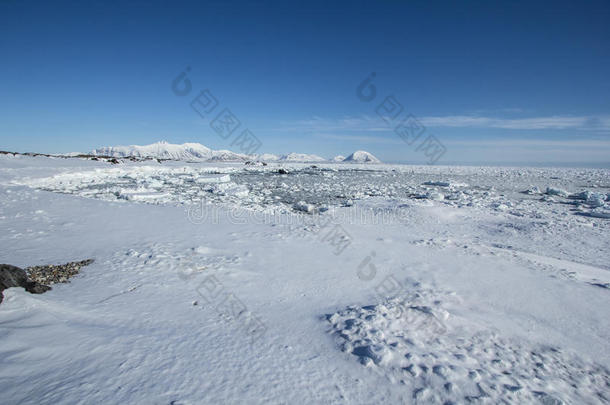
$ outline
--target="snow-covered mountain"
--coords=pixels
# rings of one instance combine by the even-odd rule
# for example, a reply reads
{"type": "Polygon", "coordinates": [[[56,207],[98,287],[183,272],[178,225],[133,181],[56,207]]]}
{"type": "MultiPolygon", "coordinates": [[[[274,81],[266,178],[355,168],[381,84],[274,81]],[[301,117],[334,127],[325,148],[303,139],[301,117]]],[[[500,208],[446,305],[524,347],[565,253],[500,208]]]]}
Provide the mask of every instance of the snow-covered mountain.
{"type": "Polygon", "coordinates": [[[309,154],[293,153],[289,153],[289,154],[281,156],[279,160],[287,162],[323,162],[327,160],[317,155],[309,154]]]}
{"type": "Polygon", "coordinates": [[[118,146],[103,147],[96,149],[91,152],[94,155],[99,155],[117,157],[128,157],[130,156],[143,158],[148,157],[164,159],[183,160],[207,160],[213,158],[213,151],[202,144],[197,143],[171,144],[163,141],[151,144],[140,146],[141,145],[118,146]]]}
{"type": "Polygon", "coordinates": [[[212,151],[212,157],[207,160],[216,161],[245,161],[251,159],[251,157],[245,154],[236,153],[228,150],[219,150],[217,151],[212,151]]]}
{"type": "Polygon", "coordinates": [[[332,160],[334,162],[343,162],[345,160],[345,156],[341,155],[339,155],[335,156],[332,160]]]}
{"type": "Polygon", "coordinates": [[[360,150],[354,152],[342,161],[345,162],[368,163],[381,163],[381,161],[375,157],[375,156],[368,152],[360,150]]]}
{"type": "Polygon", "coordinates": [[[234,152],[227,150],[221,150],[215,151],[199,143],[171,144],[163,141],[152,144],[141,146],[137,145],[106,147],[99,148],[92,151],[92,155],[99,155],[117,157],[135,157],[144,158],[149,157],[153,158],[179,160],[224,161],[244,161],[252,158],[247,155],[234,152]]]}

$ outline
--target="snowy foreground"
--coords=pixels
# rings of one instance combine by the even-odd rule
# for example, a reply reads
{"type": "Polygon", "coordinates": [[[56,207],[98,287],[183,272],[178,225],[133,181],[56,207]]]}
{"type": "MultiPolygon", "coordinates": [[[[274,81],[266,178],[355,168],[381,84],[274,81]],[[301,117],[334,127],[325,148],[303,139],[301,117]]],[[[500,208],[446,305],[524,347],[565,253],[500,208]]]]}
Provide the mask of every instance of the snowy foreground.
{"type": "Polygon", "coordinates": [[[610,403],[610,170],[402,166],[343,164],[271,164],[264,166],[216,163],[143,162],[114,165],[96,161],[0,155],[0,262],[25,267],[95,258],[69,284],[57,284],[44,295],[32,295],[17,287],[6,290],[0,308],[0,390],[4,404],[123,403],[127,404],[276,403],[503,403],[610,403]]]}

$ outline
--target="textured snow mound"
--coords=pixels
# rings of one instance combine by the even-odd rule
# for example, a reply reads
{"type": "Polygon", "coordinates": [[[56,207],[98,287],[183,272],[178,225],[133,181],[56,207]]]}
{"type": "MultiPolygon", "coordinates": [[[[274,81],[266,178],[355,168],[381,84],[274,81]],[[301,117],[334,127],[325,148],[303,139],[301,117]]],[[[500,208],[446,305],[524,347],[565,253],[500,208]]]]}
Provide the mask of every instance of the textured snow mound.
{"type": "Polygon", "coordinates": [[[547,404],[604,402],[610,378],[605,368],[553,347],[505,339],[493,332],[473,325],[462,327],[451,327],[449,312],[444,309],[445,304],[458,301],[453,293],[441,293],[423,288],[416,282],[413,291],[405,296],[395,298],[374,306],[353,306],[325,317],[331,326],[330,331],[341,350],[356,357],[361,364],[377,371],[392,381],[410,389],[414,403],[543,403],[547,404]]]}
{"type": "Polygon", "coordinates": [[[368,152],[359,150],[354,152],[342,161],[347,162],[370,163],[381,163],[381,161],[375,157],[375,156],[368,152]]]}

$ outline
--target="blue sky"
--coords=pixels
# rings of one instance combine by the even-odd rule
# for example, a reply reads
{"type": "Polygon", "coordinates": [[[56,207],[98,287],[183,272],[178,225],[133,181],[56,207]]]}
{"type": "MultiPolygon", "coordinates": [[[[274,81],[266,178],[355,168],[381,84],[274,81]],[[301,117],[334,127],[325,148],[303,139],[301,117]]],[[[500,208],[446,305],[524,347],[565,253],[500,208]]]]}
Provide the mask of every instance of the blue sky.
{"type": "Polygon", "coordinates": [[[426,157],[404,142],[375,111],[388,95],[401,105],[404,116],[411,114],[447,148],[443,162],[486,163],[565,163],[610,164],[610,1],[562,2],[456,2],[452,1],[304,2],[45,2],[0,0],[0,90],[0,150],[55,152],[86,151],[104,145],[143,144],[164,140],[174,143],[199,142],[215,149],[231,149],[231,139],[222,139],[210,127],[210,120],[197,115],[188,105],[200,90],[207,89],[219,100],[219,108],[227,108],[263,142],[260,151],[273,153],[304,152],[330,157],[364,148],[386,161],[423,162],[426,157]],[[181,98],[170,91],[173,79],[188,67],[193,92],[181,98]],[[367,103],[356,97],[356,88],[373,71],[377,98],[367,103]]]}

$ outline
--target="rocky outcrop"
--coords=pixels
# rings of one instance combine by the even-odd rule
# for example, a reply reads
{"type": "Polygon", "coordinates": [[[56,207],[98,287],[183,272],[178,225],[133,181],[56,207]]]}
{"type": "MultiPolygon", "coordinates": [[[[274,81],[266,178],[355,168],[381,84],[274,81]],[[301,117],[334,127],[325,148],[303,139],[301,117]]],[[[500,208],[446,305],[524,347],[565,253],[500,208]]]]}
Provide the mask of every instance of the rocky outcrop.
{"type": "Polygon", "coordinates": [[[0,264],[0,303],[3,299],[2,291],[7,288],[16,287],[21,287],[30,293],[39,294],[43,293],[51,289],[50,285],[57,283],[68,283],[69,279],[79,273],[81,267],[86,266],[92,263],[92,259],[57,265],[47,265],[30,267],[24,270],[18,267],[7,264],[0,264]]]}
{"type": "Polygon", "coordinates": [[[0,264],[0,303],[3,299],[3,290],[12,287],[21,287],[30,293],[39,294],[44,293],[52,288],[28,279],[26,271],[18,267],[7,264],[0,264]]]}

